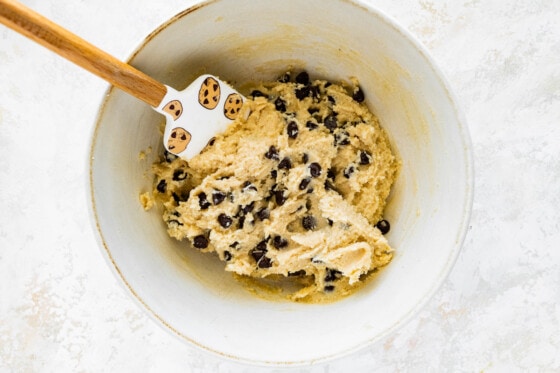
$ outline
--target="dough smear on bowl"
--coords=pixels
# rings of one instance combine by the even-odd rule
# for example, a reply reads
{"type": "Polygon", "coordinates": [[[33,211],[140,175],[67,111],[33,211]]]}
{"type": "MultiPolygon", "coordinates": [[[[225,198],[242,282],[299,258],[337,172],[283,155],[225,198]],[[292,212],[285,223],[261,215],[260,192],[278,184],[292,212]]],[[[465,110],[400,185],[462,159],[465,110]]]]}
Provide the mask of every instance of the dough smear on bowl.
{"type": "Polygon", "coordinates": [[[153,167],[155,175],[153,197],[164,206],[163,218],[172,237],[190,242],[194,250],[213,252],[225,263],[225,269],[238,275],[261,279],[288,280],[298,284],[287,296],[293,300],[338,298],[355,288],[365,276],[390,262],[393,250],[384,235],[388,223],[382,219],[385,203],[400,165],[379,122],[363,102],[365,97],[356,80],[350,85],[343,83],[335,84],[322,80],[311,81],[307,73],[302,72],[292,82],[288,73],[276,82],[255,85],[242,109],[241,114],[225,132],[215,137],[201,153],[187,162],[167,153],[153,167]]]}

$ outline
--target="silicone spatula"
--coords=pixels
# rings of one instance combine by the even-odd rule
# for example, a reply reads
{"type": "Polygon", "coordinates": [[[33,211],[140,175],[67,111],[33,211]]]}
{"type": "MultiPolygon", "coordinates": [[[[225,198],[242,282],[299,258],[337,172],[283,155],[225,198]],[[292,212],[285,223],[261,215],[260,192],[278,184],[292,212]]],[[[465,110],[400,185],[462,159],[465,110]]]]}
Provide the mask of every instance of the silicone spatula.
{"type": "Polygon", "coordinates": [[[142,72],[110,55],[30,9],[14,0],[0,0],[0,22],[10,28],[55,52],[66,59],[95,74],[115,86],[150,105],[155,110],[167,117],[163,140],[165,148],[170,152],[186,160],[199,153],[216,134],[222,131],[237,117],[245,98],[233,88],[213,75],[201,75],[185,89],[178,91],[155,80],[142,72]]]}

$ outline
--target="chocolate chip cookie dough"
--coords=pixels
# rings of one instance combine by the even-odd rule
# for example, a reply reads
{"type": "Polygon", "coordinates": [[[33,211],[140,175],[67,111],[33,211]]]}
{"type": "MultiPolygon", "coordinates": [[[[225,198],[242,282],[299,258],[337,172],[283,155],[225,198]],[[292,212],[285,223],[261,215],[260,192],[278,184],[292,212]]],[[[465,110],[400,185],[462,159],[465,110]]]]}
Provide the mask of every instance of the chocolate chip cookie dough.
{"type": "Polygon", "coordinates": [[[363,103],[365,95],[355,80],[351,85],[330,83],[322,80],[310,81],[308,74],[302,71],[292,82],[288,74],[276,82],[256,85],[241,109],[241,113],[228,129],[211,141],[201,153],[187,162],[168,153],[154,167],[155,178],[153,195],[164,207],[163,217],[170,236],[189,242],[194,250],[213,252],[225,263],[225,270],[244,276],[272,279],[285,278],[300,284],[288,297],[294,300],[341,296],[356,286],[365,275],[389,263],[393,251],[384,235],[389,227],[383,216],[384,207],[399,166],[386,136],[377,119],[363,103]]]}

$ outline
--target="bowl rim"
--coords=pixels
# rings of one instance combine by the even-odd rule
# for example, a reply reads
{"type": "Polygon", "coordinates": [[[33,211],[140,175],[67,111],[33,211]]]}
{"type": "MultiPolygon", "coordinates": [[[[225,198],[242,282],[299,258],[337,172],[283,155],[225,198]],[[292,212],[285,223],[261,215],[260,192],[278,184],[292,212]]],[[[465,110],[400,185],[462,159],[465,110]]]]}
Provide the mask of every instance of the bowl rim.
{"type": "MultiPolygon", "coordinates": [[[[89,151],[87,155],[86,189],[91,226],[98,243],[98,247],[111,271],[120,284],[144,313],[165,331],[173,335],[182,342],[195,347],[201,351],[242,363],[260,366],[294,367],[327,362],[343,357],[364,349],[394,333],[405,325],[426,306],[445,282],[457,260],[464,244],[469,227],[474,197],[475,177],[472,142],[465,117],[446,76],[418,38],[404,27],[394,18],[372,4],[368,4],[361,0],[336,0],[355,6],[377,18],[404,37],[411,45],[427,62],[450,102],[458,124],[459,132],[463,145],[463,155],[465,162],[466,187],[463,202],[463,217],[457,231],[455,243],[449,250],[448,260],[430,289],[420,301],[395,323],[384,331],[362,342],[333,354],[310,360],[287,361],[283,362],[263,360],[254,360],[222,352],[199,342],[177,330],[151,308],[133,288],[114,259],[99,223],[94,186],[93,172],[98,132],[108,103],[117,87],[109,86],[102,97],[100,106],[90,133],[89,151]]],[[[180,19],[195,11],[223,0],[199,0],[195,4],[167,19],[141,40],[125,60],[128,64],[134,65],[134,60],[153,38],[180,19]]]]}

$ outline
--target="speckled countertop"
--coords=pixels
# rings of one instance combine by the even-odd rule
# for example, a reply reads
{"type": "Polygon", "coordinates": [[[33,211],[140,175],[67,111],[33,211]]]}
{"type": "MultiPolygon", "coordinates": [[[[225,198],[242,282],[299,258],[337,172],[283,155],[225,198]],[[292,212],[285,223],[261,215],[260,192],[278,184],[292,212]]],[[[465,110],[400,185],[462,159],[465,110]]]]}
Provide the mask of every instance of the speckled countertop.
{"type": "MultiPolygon", "coordinates": [[[[400,330],[366,349],[345,358],[293,371],[302,372],[398,372],[458,371],[475,372],[560,371],[560,21],[560,0],[403,0],[371,0],[372,4],[394,17],[422,41],[448,77],[467,118],[474,147],[476,186],[471,224],[462,253],[446,282],[424,309],[400,330]]],[[[101,256],[89,219],[86,183],[89,137],[106,83],[2,26],[0,39],[0,371],[29,372],[99,372],[264,372],[270,369],[244,366],[182,344],[150,320],[120,285],[101,256]]],[[[184,0],[155,1],[151,0],[27,0],[22,2],[118,57],[125,59],[142,38],[164,21],[195,2],[184,0]]]]}

